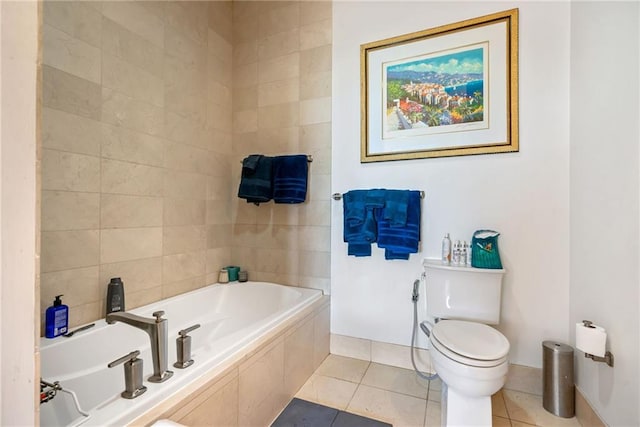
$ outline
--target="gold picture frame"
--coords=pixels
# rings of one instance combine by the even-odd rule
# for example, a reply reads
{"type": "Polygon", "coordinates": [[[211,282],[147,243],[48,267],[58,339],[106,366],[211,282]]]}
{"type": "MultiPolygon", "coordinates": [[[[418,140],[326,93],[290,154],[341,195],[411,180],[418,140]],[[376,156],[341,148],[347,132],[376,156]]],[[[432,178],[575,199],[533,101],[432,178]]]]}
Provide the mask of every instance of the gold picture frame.
{"type": "Polygon", "coordinates": [[[518,130],[518,8],[361,45],[361,163],[426,158],[513,152],[519,151],[518,130]]]}

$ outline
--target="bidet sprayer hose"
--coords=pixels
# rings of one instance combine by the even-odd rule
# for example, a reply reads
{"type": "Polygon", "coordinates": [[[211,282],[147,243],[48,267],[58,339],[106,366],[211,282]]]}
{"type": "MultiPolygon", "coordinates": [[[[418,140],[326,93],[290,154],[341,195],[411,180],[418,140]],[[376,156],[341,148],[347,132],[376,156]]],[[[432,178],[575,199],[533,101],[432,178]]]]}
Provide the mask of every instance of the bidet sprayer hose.
{"type": "MultiPolygon", "coordinates": [[[[417,302],[419,298],[419,294],[418,289],[420,284],[420,280],[416,279],[413,286],[412,300],[414,308],[413,312],[413,324],[411,342],[411,361],[415,371],[419,377],[429,381],[439,378],[437,372],[432,375],[427,375],[423,373],[417,368],[414,357],[415,341],[418,323],[417,306],[417,302]]],[[[429,336],[430,332],[427,326],[428,322],[421,322],[420,327],[427,336],[429,336]]],[[[423,277],[424,280],[424,274],[423,277]]]]}

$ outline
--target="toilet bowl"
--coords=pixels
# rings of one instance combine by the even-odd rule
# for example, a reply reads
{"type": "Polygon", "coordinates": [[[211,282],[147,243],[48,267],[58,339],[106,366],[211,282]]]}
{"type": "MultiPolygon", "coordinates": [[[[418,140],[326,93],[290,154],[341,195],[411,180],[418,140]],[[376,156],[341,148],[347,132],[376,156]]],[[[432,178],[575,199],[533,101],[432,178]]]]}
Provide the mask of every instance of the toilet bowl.
{"type": "Polygon", "coordinates": [[[508,355],[510,344],[506,337],[489,325],[497,324],[499,320],[503,270],[492,270],[463,267],[453,267],[430,261],[425,261],[427,297],[427,314],[438,320],[430,332],[429,342],[432,365],[442,381],[442,426],[492,426],[491,396],[504,386],[508,370],[508,355]]]}
{"type": "Polygon", "coordinates": [[[446,404],[442,409],[442,423],[448,426],[481,425],[490,426],[492,422],[491,403],[491,395],[501,389],[505,383],[508,370],[508,360],[509,342],[500,332],[487,325],[467,321],[453,320],[443,320],[436,324],[431,333],[430,341],[431,347],[431,359],[435,370],[443,381],[442,400],[446,404]]]}

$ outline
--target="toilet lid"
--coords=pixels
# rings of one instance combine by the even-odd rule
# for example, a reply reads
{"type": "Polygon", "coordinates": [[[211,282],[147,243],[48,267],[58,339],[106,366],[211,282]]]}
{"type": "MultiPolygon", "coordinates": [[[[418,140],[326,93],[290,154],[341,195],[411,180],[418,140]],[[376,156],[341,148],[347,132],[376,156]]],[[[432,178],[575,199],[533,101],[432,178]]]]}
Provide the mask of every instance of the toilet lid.
{"type": "Polygon", "coordinates": [[[509,351],[510,345],[507,339],[497,330],[487,325],[473,322],[457,320],[444,320],[437,323],[432,330],[432,335],[438,342],[451,351],[465,357],[477,360],[491,361],[504,358],[509,351]]]}

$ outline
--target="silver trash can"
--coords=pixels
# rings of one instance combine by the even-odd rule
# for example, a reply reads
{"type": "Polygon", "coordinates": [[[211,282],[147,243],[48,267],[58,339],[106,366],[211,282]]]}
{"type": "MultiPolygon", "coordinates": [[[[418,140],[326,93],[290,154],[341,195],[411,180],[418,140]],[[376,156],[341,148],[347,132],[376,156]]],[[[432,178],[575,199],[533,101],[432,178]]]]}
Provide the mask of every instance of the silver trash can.
{"type": "Polygon", "coordinates": [[[545,341],[542,343],[543,353],[543,407],[549,412],[557,416],[565,418],[572,418],[575,414],[574,357],[574,352],[571,346],[551,341],[545,341]]]}

